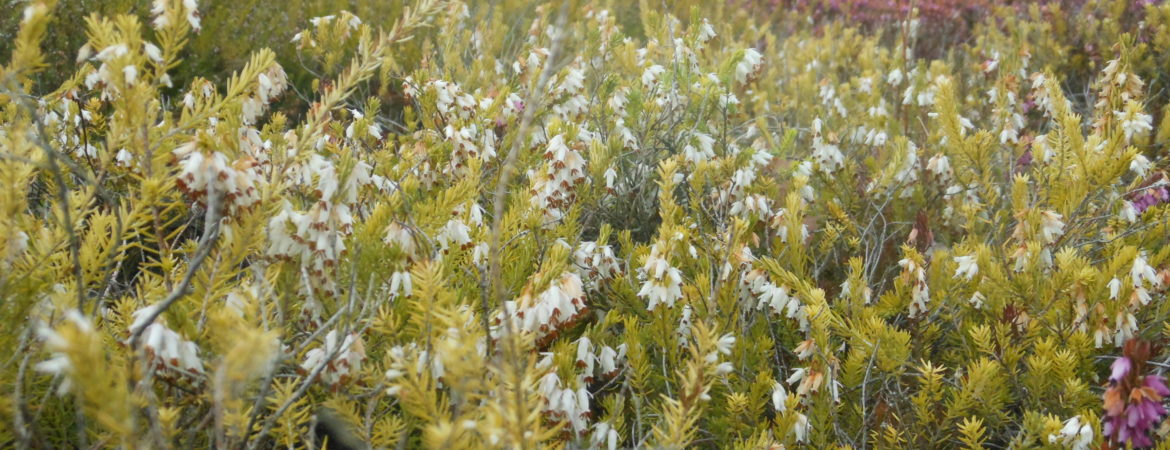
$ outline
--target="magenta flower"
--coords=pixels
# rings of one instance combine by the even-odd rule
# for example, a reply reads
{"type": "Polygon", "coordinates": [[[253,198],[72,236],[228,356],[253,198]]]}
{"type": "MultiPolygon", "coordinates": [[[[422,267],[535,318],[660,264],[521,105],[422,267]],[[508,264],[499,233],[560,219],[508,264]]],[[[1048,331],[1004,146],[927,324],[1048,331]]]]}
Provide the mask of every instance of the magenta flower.
{"type": "Polygon", "coordinates": [[[1139,214],[1143,212],[1147,209],[1153,206],[1170,201],[1170,192],[1164,187],[1151,189],[1139,194],[1133,202],[1134,207],[1139,214]]]}
{"type": "Polygon", "coordinates": [[[1153,352],[1151,343],[1143,341],[1131,340],[1126,343],[1122,356],[1113,362],[1109,379],[1109,385],[1104,395],[1105,416],[1103,418],[1103,431],[1106,438],[1120,446],[1131,445],[1136,448],[1148,447],[1153,444],[1149,433],[1167,412],[1162,402],[1170,393],[1161,375],[1138,375],[1143,371],[1146,362],[1153,352]]]}
{"type": "Polygon", "coordinates": [[[1126,357],[1122,357],[1115,360],[1111,367],[1112,372],[1109,378],[1110,383],[1115,383],[1119,382],[1128,375],[1132,367],[1131,361],[1126,357]]]}

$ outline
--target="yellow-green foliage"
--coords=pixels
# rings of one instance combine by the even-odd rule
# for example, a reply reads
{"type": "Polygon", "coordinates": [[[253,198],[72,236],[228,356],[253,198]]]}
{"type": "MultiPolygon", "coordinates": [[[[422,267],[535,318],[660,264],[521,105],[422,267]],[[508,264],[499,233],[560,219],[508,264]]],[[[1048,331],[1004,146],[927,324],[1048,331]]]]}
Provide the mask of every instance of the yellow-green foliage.
{"type": "Polygon", "coordinates": [[[1095,432],[1083,444],[1102,442],[1100,395],[1111,357],[1126,340],[1166,338],[1170,216],[1161,169],[1170,134],[1164,75],[1170,43],[1170,3],[1145,6],[1142,29],[1125,29],[1131,11],[1100,0],[1062,16],[1058,6],[998,6],[974,26],[972,39],[933,58],[916,56],[915,16],[877,31],[730,6],[736,2],[458,2],[204,1],[70,1],[32,0],[6,4],[0,78],[0,305],[1,444],[22,447],[262,448],[367,444],[377,448],[696,447],[931,448],[1072,445],[1065,423],[1084,424],[1095,432]]]}

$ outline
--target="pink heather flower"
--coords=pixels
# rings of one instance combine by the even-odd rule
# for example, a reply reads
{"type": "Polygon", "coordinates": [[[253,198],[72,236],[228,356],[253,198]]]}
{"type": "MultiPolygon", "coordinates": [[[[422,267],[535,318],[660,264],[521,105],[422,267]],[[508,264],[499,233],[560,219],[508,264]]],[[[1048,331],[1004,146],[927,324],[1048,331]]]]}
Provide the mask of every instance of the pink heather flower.
{"type": "Polygon", "coordinates": [[[1152,346],[1149,342],[1131,340],[1126,343],[1122,356],[1113,362],[1109,379],[1109,385],[1104,395],[1105,415],[1102,420],[1104,436],[1119,446],[1131,445],[1136,448],[1148,447],[1153,444],[1149,433],[1167,412],[1162,403],[1164,398],[1170,394],[1170,389],[1165,384],[1161,375],[1151,375],[1141,376],[1146,362],[1153,353],[1152,346]]]}
{"type": "Polygon", "coordinates": [[[1109,378],[1110,383],[1115,383],[1119,382],[1130,373],[1132,366],[1131,361],[1126,357],[1122,357],[1115,360],[1111,367],[1112,372],[1109,378]]]}
{"type": "MultiPolygon", "coordinates": [[[[1126,195],[1125,199],[1131,203],[1136,215],[1139,215],[1149,208],[1160,204],[1170,202],[1170,191],[1168,187],[1170,184],[1165,173],[1159,171],[1152,174],[1145,178],[1139,185],[1137,189],[1126,195]]],[[[1143,168],[1139,170],[1135,169],[1141,177],[1148,172],[1148,168],[1143,168]]]]}

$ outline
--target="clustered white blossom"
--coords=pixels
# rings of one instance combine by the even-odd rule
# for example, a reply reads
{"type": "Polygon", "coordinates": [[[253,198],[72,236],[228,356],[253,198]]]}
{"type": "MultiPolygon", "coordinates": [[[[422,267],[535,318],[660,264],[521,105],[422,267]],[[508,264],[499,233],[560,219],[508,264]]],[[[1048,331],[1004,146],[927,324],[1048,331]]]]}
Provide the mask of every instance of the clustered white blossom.
{"type": "Polygon", "coordinates": [[[1115,111],[1115,116],[1120,123],[1120,127],[1124,135],[1126,142],[1132,142],[1133,138],[1139,136],[1144,136],[1153,130],[1153,119],[1151,115],[1143,113],[1140,105],[1136,101],[1131,101],[1127,103],[1126,111],[1115,111]]]}
{"type": "Polygon", "coordinates": [[[566,144],[563,135],[556,135],[548,142],[544,155],[546,162],[544,167],[530,172],[529,177],[532,181],[530,204],[545,214],[546,220],[555,221],[562,219],[564,215],[564,210],[576,200],[576,187],[586,180],[586,172],[585,161],[577,147],[580,143],[566,144]]]}
{"type": "Polygon", "coordinates": [[[755,298],[757,310],[767,310],[772,317],[785,317],[798,321],[800,331],[807,331],[809,326],[806,308],[803,304],[795,295],[791,295],[790,289],[786,286],[778,286],[771,281],[764,271],[757,269],[753,269],[744,275],[741,282],[745,293],[755,298]]]}
{"type": "Polygon", "coordinates": [[[1064,227],[1063,216],[1053,211],[1047,210],[1041,212],[1041,238],[1044,244],[1051,244],[1056,242],[1056,240],[1064,234],[1064,227]]]}
{"type": "Polygon", "coordinates": [[[331,330],[326,334],[323,346],[309,350],[300,365],[301,373],[311,374],[319,370],[319,380],[330,388],[335,389],[352,379],[355,373],[361,370],[361,364],[366,358],[365,348],[360,336],[356,333],[350,333],[339,341],[339,333],[335,330],[331,330]]]}
{"type": "Polygon", "coordinates": [[[161,376],[174,378],[199,376],[203,374],[204,370],[202,362],[198,355],[198,347],[194,342],[184,339],[181,335],[165,326],[161,321],[161,317],[149,324],[145,325],[145,320],[154,313],[162,304],[156,304],[139,309],[132,314],[133,320],[129,328],[130,333],[136,333],[145,326],[141,333],[141,338],[142,347],[152,368],[161,376]]]}
{"type": "MultiPolygon", "coordinates": [[[[37,327],[37,335],[45,343],[45,347],[51,354],[51,358],[37,363],[35,367],[37,371],[63,377],[57,389],[57,394],[61,395],[69,393],[74,383],[73,378],[82,374],[75,373],[77,369],[68,354],[73,344],[60,333],[44,325],[37,327]]],[[[66,322],[77,329],[79,333],[95,338],[95,329],[90,319],[84,316],[76,308],[65,311],[64,317],[66,322]]]]}
{"type": "MultiPolygon", "coordinates": [[[[459,363],[463,357],[473,355],[481,359],[487,357],[488,343],[482,336],[475,339],[474,348],[468,349],[468,337],[467,328],[472,326],[473,316],[467,315],[468,322],[461,327],[448,327],[443,333],[439,333],[428,346],[434,349],[429,351],[417,342],[410,342],[404,345],[395,345],[388,350],[389,367],[385,375],[392,384],[387,390],[388,395],[399,395],[402,385],[394,383],[409,372],[421,376],[427,374],[439,385],[444,384],[447,366],[459,363]]],[[[460,314],[470,311],[467,306],[460,307],[460,314]]]]}
{"type": "Polygon", "coordinates": [[[953,180],[954,173],[950,165],[949,158],[944,154],[940,153],[931,157],[926,166],[927,172],[931,175],[942,185],[950,185],[953,180]]]}
{"type": "Polygon", "coordinates": [[[954,262],[958,264],[954,277],[957,278],[962,277],[969,282],[978,272],[977,256],[973,255],[967,255],[965,256],[957,256],[953,258],[954,262]]]}
{"type": "MultiPolygon", "coordinates": [[[[286,89],[287,83],[283,70],[276,64],[258,76],[257,86],[252,95],[243,98],[243,126],[239,131],[240,148],[243,154],[232,160],[223,151],[207,149],[204,141],[209,138],[199,136],[173,149],[172,153],[179,162],[178,186],[194,201],[202,205],[208,205],[207,195],[223,196],[222,209],[229,214],[248,207],[259,201],[257,187],[263,184],[264,178],[260,168],[268,161],[267,151],[270,144],[261,142],[259,132],[251,126],[264,111],[269,103],[286,89]]],[[[119,151],[118,158],[122,164],[129,165],[133,157],[128,152],[124,155],[119,151]]],[[[210,96],[210,90],[205,84],[202,89],[204,97],[210,96]]],[[[192,93],[188,91],[187,96],[193,99],[192,93]]]]}
{"type": "MultiPolygon", "coordinates": [[[[362,25],[362,21],[359,17],[348,11],[343,10],[336,14],[314,17],[308,20],[315,30],[322,33],[332,25],[338,25],[335,29],[340,30],[340,38],[347,38],[362,25]]],[[[306,31],[300,31],[293,36],[291,42],[296,44],[302,48],[307,47],[317,47],[318,43],[314,38],[313,33],[306,31]]]]}
{"type": "Polygon", "coordinates": [[[177,17],[182,16],[196,33],[201,30],[201,18],[198,9],[198,0],[183,0],[181,4],[181,9],[174,9],[168,8],[169,0],[153,0],[150,13],[154,17],[152,24],[156,30],[160,30],[169,27],[177,17]]]}
{"type": "MultiPolygon", "coordinates": [[[[775,381],[770,396],[772,409],[778,414],[783,413],[787,411],[788,394],[782,383],[775,381]]],[[[806,415],[802,413],[793,411],[796,421],[791,432],[798,443],[807,443],[811,425],[806,415]]]]}
{"type": "Polygon", "coordinates": [[[1134,291],[1133,296],[1144,306],[1149,304],[1152,299],[1148,289],[1159,289],[1164,286],[1164,282],[1155,269],[1148,264],[1144,254],[1139,253],[1135,258],[1131,269],[1130,276],[1134,291]]]}
{"type": "MultiPolygon", "coordinates": [[[[637,137],[631,129],[626,125],[627,115],[626,107],[628,103],[629,88],[624,86],[615,90],[611,97],[607,102],[607,106],[613,111],[613,130],[619,138],[623,148],[633,150],[639,149],[640,147],[637,137]]],[[[643,75],[643,81],[647,80],[643,75]]]]}
{"type": "Polygon", "coordinates": [[[1048,442],[1072,450],[1089,450],[1092,446],[1094,438],[1093,425],[1087,422],[1082,422],[1080,416],[1074,416],[1066,421],[1058,433],[1048,435],[1048,442]]]}
{"type": "Polygon", "coordinates": [[[581,319],[588,310],[581,279],[576,273],[566,272],[551,282],[547,288],[538,294],[533,293],[531,287],[526,287],[519,298],[505,302],[503,311],[496,315],[491,331],[492,338],[496,339],[509,332],[526,332],[535,334],[541,342],[554,339],[562,329],[581,319]]]}
{"type": "Polygon", "coordinates": [[[715,157],[714,148],[715,139],[707,134],[697,131],[691,131],[685,140],[686,144],[684,145],[683,152],[684,158],[691,163],[696,164],[709,160],[715,157]]]}
{"type": "Polygon", "coordinates": [[[620,437],[616,429],[608,422],[598,422],[593,426],[593,430],[590,436],[590,444],[595,448],[602,448],[603,446],[608,450],[617,450],[620,437]]]}
{"type": "Polygon", "coordinates": [[[824,374],[817,370],[806,367],[795,368],[787,380],[788,385],[797,385],[796,394],[802,397],[805,397],[818,391],[824,383],[824,374]]]}
{"type": "Polygon", "coordinates": [[[440,230],[436,238],[437,242],[443,254],[449,253],[451,248],[456,248],[465,250],[475,247],[471,235],[471,228],[460,218],[454,218],[449,220],[440,230]]]}
{"type": "MultiPolygon", "coordinates": [[[[838,298],[846,299],[851,297],[854,289],[854,281],[851,279],[847,279],[840,284],[841,291],[838,298]]],[[[864,304],[871,304],[873,292],[869,286],[867,286],[864,280],[860,280],[862,299],[864,304]]]]}
{"type": "MultiPolygon", "coordinates": [[[[1113,345],[1120,347],[1128,340],[1134,337],[1138,331],[1138,323],[1135,315],[1141,307],[1148,305],[1153,299],[1151,291],[1163,291],[1167,285],[1167,274],[1156,269],[1148,263],[1145,252],[1141,252],[1135,255],[1130,271],[1130,278],[1132,290],[1128,301],[1121,304],[1114,317],[1112,330],[1110,330],[1108,319],[1103,317],[1100,323],[1094,332],[1095,347],[1101,348],[1106,340],[1111,333],[1113,345]]],[[[1121,294],[1122,282],[1117,278],[1113,278],[1108,284],[1110,299],[1117,300],[1121,294]]]]}
{"type": "Polygon", "coordinates": [[[617,375],[619,371],[619,366],[624,360],[627,348],[624,343],[615,348],[603,345],[595,346],[588,337],[583,337],[578,340],[578,347],[576,359],[576,367],[582,370],[579,378],[585,383],[591,383],[596,380],[595,373],[604,378],[609,379],[617,375]]]}
{"type": "Polygon", "coordinates": [[[270,219],[267,228],[269,240],[268,256],[280,259],[298,260],[306,268],[314,283],[313,287],[327,293],[337,293],[337,285],[329,273],[346,250],[345,238],[353,232],[354,215],[360,187],[375,184],[377,179],[370,174],[371,167],[364,162],[358,161],[343,180],[335,163],[319,153],[314,153],[303,163],[289,169],[289,176],[293,183],[311,190],[315,199],[306,211],[298,210],[287,200],[283,201],[281,210],[270,219]]]}
{"type": "Polygon", "coordinates": [[[671,309],[682,296],[682,272],[677,268],[672,266],[660,249],[659,244],[654,244],[639,274],[645,279],[637,296],[648,300],[647,310],[652,311],[661,303],[671,309]]]}
{"type": "Polygon", "coordinates": [[[657,88],[659,84],[659,77],[665,72],[665,68],[660,65],[653,65],[646,68],[643,73],[641,78],[643,87],[649,90],[657,88]]]}
{"type": "Polygon", "coordinates": [[[403,83],[403,91],[408,100],[418,97],[422,92],[433,93],[435,105],[442,118],[447,119],[461,118],[465,119],[471,117],[478,105],[474,97],[470,94],[463,91],[459,84],[442,80],[429,80],[423,86],[421,93],[412,77],[407,77],[403,83]]]}
{"type": "Polygon", "coordinates": [[[735,70],[735,78],[738,83],[743,84],[748,82],[755,78],[762,69],[763,63],[763,55],[753,48],[746,48],[744,52],[743,56],[736,65],[735,70]]]}
{"type": "Polygon", "coordinates": [[[180,189],[199,205],[209,206],[208,194],[222,198],[221,208],[230,213],[246,208],[256,203],[259,199],[256,189],[263,179],[259,173],[255,159],[247,157],[231,162],[224,153],[217,151],[206,154],[194,140],[173,150],[179,161],[180,170],[176,181],[180,189]]]}
{"type": "Polygon", "coordinates": [[[685,346],[689,345],[689,340],[692,334],[692,330],[693,322],[692,318],[693,314],[693,308],[688,304],[684,304],[681,315],[680,314],[679,324],[676,330],[679,346],[685,346]]]}
{"type": "Polygon", "coordinates": [[[602,283],[621,274],[622,270],[617,258],[611,245],[600,245],[593,241],[582,241],[573,252],[574,263],[578,276],[582,279],[587,290],[592,291],[597,291],[602,283]]]}
{"type": "Polygon", "coordinates": [[[1141,97],[1145,83],[1138,75],[1129,71],[1130,67],[1119,58],[1109,61],[1103,69],[1097,83],[1101,86],[1101,90],[1098,94],[1098,101],[1094,106],[1100,113],[1094,126],[1101,128],[1106,120],[1113,119],[1117,120],[1127,143],[1132,141],[1135,136],[1143,136],[1152,130],[1152,117],[1143,113],[1140,105],[1137,100],[1141,97]],[[1124,106],[1124,111],[1115,111],[1110,103],[1112,98],[1117,98],[1124,106]]]}
{"type": "Polygon", "coordinates": [[[822,121],[818,118],[813,121],[813,158],[817,163],[821,171],[827,175],[837,171],[844,165],[844,156],[836,144],[825,142],[822,133],[822,121]]]}
{"type": "MultiPolygon", "coordinates": [[[[74,131],[93,120],[93,114],[86,109],[82,108],[75,102],[59,102],[56,108],[49,108],[42,105],[41,117],[40,121],[55,146],[65,149],[74,155],[83,158],[91,159],[98,157],[98,148],[83,140],[83,135],[74,131]]],[[[115,164],[121,165],[124,155],[131,156],[126,150],[122,148],[115,157],[115,164]]],[[[76,89],[65,94],[67,98],[76,99],[78,93],[76,89]]]]}
{"type": "Polygon", "coordinates": [[[539,379],[538,392],[544,400],[543,414],[555,420],[563,420],[568,421],[573,433],[577,435],[583,435],[589,428],[587,420],[591,415],[590,404],[590,394],[583,384],[575,389],[568,387],[562,388],[562,382],[556,372],[550,372],[539,379]]]}
{"type": "MultiPolygon", "coordinates": [[[[725,375],[734,372],[735,368],[731,362],[727,361],[720,361],[720,355],[726,356],[730,356],[737,338],[732,334],[728,333],[721,336],[716,342],[716,346],[715,351],[708,353],[704,358],[706,363],[715,364],[716,374],[721,375],[725,375]]],[[[699,398],[703,400],[711,400],[705,391],[699,398]]]]}
{"type": "Polygon", "coordinates": [[[903,270],[903,277],[908,281],[911,286],[911,301],[909,309],[909,317],[913,319],[926,312],[929,299],[929,287],[926,281],[925,268],[920,265],[910,258],[904,258],[897,263],[903,270]]]}

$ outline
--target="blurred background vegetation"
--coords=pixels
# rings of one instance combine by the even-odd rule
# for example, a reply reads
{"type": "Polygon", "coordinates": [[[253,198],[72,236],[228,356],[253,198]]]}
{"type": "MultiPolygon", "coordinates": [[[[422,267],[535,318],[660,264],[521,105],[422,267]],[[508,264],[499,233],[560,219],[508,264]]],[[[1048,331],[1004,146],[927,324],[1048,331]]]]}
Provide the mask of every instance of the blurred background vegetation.
{"type": "MultiPolygon", "coordinates": [[[[1142,60],[1133,62],[1136,73],[1149,83],[1152,102],[1167,99],[1165,85],[1170,63],[1170,15],[1159,0],[792,0],[630,1],[598,0],[595,7],[612,11],[624,30],[634,39],[640,39],[641,9],[667,10],[686,22],[699,7],[710,20],[761,21],[781,30],[841,33],[841,23],[894,40],[899,33],[900,22],[916,7],[923,37],[913,50],[916,57],[954,59],[963,46],[979,46],[973,36],[983,36],[988,31],[1019,35],[1035,47],[1023,48],[1037,61],[1066,77],[1069,92],[1089,92],[1089,82],[1104,62],[1116,56],[1113,46],[1125,34],[1131,34],[1142,60]]],[[[262,48],[272,48],[297,92],[310,90],[318,68],[307,67],[290,39],[313,18],[348,10],[376,28],[388,26],[402,11],[404,2],[376,0],[200,0],[203,28],[186,49],[185,62],[172,75],[176,86],[184,86],[197,75],[219,83],[244,64],[251,53],[262,48]]],[[[31,88],[36,93],[57,85],[77,69],[76,52],[86,41],[84,19],[91,15],[135,14],[146,24],[152,0],[68,0],[60,3],[44,47],[52,65],[31,88]]],[[[529,30],[520,19],[545,2],[532,0],[495,0],[465,2],[470,14],[503,14],[510,26],[506,51],[514,52],[529,30]]],[[[25,0],[0,0],[0,60],[8,58],[25,0]]],[[[415,44],[402,46],[404,53],[396,61],[426,63],[420,43],[427,39],[415,39],[415,44]]],[[[442,29],[427,29],[422,33],[442,33],[442,29]]],[[[406,73],[414,67],[397,67],[406,73]]]]}

